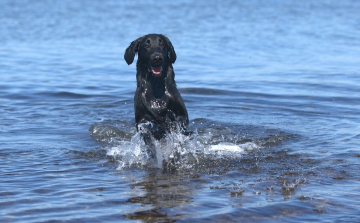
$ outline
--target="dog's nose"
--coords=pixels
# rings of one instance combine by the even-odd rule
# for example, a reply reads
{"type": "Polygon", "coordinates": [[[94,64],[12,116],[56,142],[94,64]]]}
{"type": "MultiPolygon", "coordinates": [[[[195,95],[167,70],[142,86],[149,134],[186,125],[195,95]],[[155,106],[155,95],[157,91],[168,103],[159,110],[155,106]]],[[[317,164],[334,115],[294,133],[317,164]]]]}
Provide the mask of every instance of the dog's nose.
{"type": "Polygon", "coordinates": [[[158,56],[156,56],[153,58],[153,62],[156,63],[162,62],[163,58],[162,60],[162,57],[158,56]]]}

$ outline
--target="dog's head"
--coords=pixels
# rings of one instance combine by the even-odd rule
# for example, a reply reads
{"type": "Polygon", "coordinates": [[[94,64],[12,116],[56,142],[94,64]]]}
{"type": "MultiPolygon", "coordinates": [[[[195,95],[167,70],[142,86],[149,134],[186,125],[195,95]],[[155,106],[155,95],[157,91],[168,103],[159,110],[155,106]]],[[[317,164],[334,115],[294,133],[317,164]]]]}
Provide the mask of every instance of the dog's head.
{"type": "Polygon", "coordinates": [[[168,38],[163,35],[157,34],[150,34],[139,38],[133,41],[126,50],[124,56],[125,61],[130,65],[133,61],[136,53],[138,53],[138,64],[147,67],[140,67],[143,69],[147,69],[147,71],[152,73],[155,76],[160,76],[165,67],[170,63],[174,63],[176,59],[176,54],[172,44],[168,38]]]}

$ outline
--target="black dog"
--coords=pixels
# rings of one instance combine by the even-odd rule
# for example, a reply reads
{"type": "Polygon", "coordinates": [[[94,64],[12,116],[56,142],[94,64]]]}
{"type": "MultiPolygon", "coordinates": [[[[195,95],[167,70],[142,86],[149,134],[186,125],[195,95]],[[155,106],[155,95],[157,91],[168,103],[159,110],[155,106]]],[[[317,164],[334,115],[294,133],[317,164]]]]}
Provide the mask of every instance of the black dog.
{"type": "MultiPolygon", "coordinates": [[[[176,86],[174,78],[175,75],[172,64],[176,61],[176,54],[172,44],[166,36],[157,34],[149,34],[134,40],[125,51],[124,58],[128,65],[132,63],[136,53],[138,53],[137,70],[136,78],[137,80],[137,87],[134,98],[135,118],[137,130],[140,131],[145,128],[151,133],[154,138],[158,140],[162,138],[170,131],[178,130],[187,135],[189,134],[186,130],[189,124],[188,115],[184,102],[176,86]]],[[[144,133],[142,136],[146,144],[151,144],[151,140],[149,134],[144,133]]]]}

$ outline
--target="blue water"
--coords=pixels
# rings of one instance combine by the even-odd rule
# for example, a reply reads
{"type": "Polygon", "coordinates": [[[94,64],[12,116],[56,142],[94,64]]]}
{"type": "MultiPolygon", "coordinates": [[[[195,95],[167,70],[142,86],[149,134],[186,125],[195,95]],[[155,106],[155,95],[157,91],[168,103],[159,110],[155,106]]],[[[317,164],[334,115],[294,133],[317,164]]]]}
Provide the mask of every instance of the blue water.
{"type": "Polygon", "coordinates": [[[355,0],[287,1],[274,0],[234,1],[70,1],[26,1],[0,0],[0,222],[280,222],[356,222],[360,220],[360,14],[360,2],[355,0]],[[143,146],[134,126],[133,96],[136,87],[135,64],[128,66],[123,59],[124,51],[132,40],[149,33],[161,33],[167,35],[173,44],[178,57],[174,67],[177,84],[188,110],[191,130],[196,131],[192,137],[174,135],[157,146],[163,160],[171,158],[172,151],[181,151],[182,157],[173,169],[151,162],[142,151],[143,146]]]}

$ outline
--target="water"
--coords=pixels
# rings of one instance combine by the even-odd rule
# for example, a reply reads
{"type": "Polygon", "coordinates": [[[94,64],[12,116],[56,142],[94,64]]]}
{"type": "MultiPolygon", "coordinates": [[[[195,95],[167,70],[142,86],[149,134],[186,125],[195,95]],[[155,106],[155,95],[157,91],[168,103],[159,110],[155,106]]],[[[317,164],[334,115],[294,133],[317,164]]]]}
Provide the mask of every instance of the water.
{"type": "Polygon", "coordinates": [[[0,222],[7,222],[298,222],[357,222],[360,215],[360,127],[360,44],[360,2],[351,0],[295,1],[168,1],[21,1],[1,0],[0,5],[0,197],[0,222]],[[134,125],[133,97],[135,89],[135,65],[127,66],[123,58],[124,51],[131,41],[147,33],[162,33],[168,36],[175,48],[178,58],[174,66],[177,84],[186,103],[190,120],[190,129],[196,133],[189,137],[182,137],[175,133],[156,146],[159,154],[157,163],[147,157],[134,125]],[[163,161],[174,161],[173,165],[163,165],[163,161]]]}

